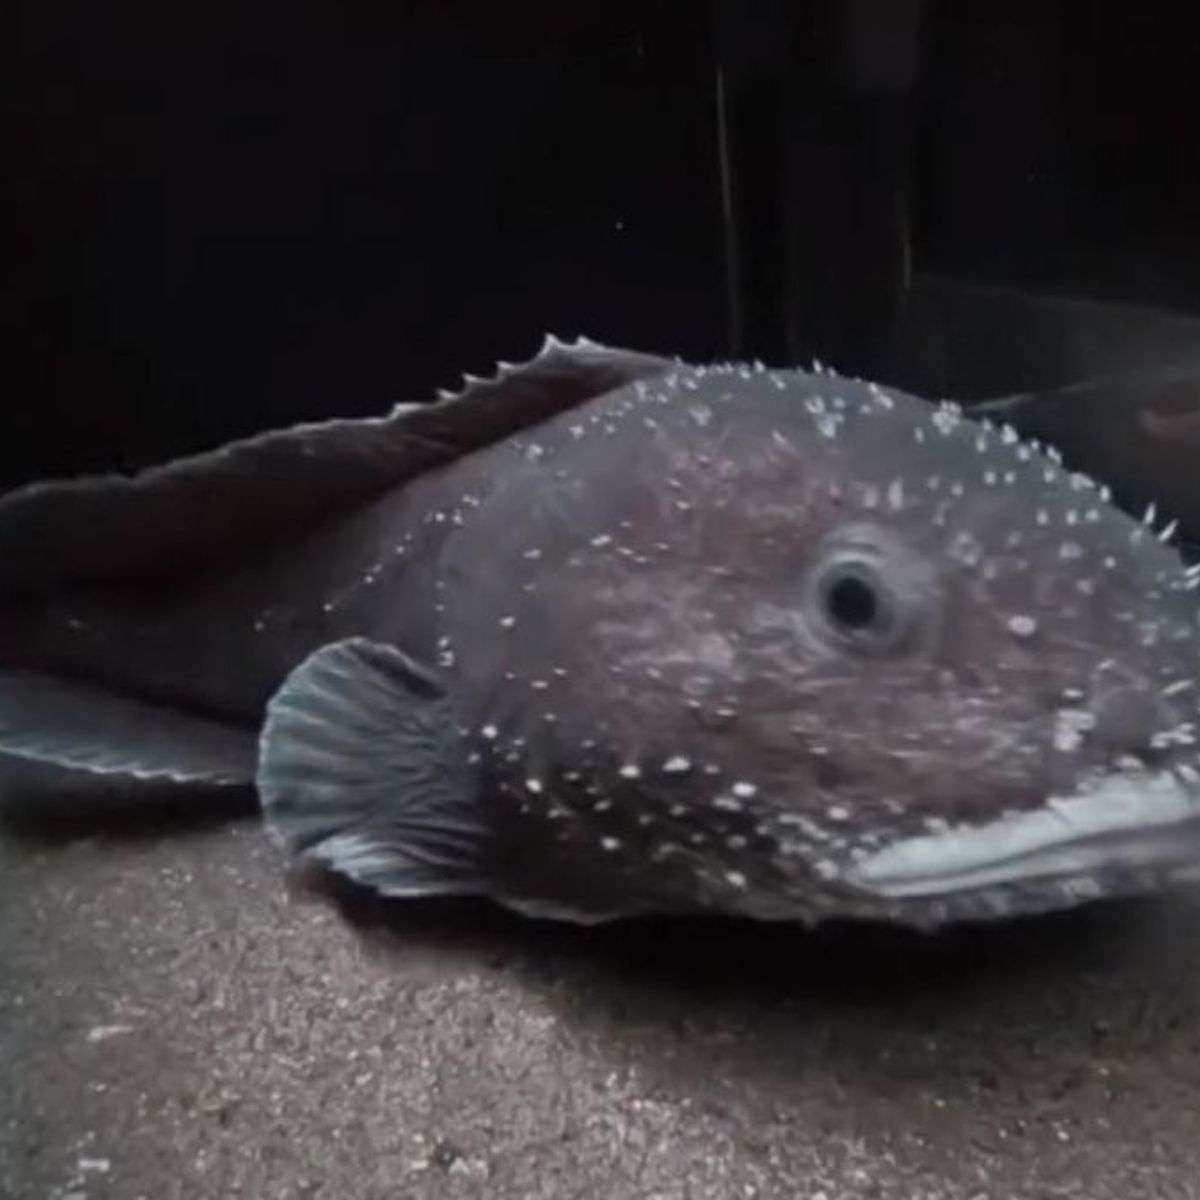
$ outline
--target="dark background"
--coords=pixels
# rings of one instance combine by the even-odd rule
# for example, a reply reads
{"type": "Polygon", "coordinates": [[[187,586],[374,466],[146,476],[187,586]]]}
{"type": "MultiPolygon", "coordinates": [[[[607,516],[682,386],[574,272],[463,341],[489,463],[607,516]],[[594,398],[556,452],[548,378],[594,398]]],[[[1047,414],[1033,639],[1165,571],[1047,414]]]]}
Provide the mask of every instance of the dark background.
{"type": "Polygon", "coordinates": [[[908,0],[607,3],[406,3],[358,9],[308,1],[241,6],[21,0],[9,8],[11,62],[3,74],[0,484],[103,466],[126,468],[296,419],[371,413],[534,351],[546,330],[701,358],[742,352],[782,363],[821,358],[913,387],[985,395],[1087,366],[1050,361],[1052,338],[996,337],[1019,319],[987,301],[966,334],[947,324],[977,310],[936,287],[990,286],[1200,309],[1200,182],[1194,129],[1200,108],[1200,13],[1153,0],[1133,4],[908,0]]]}
{"type": "MultiPolygon", "coordinates": [[[[250,6],[18,0],[5,9],[0,62],[0,482],[146,461],[289,420],[376,411],[534,349],[547,329],[697,356],[738,352],[797,362],[809,354],[923,389],[979,396],[1181,354],[1196,325],[1125,304],[1200,308],[1199,16],[1156,0],[1122,3],[698,0],[391,5],[387,14],[264,0],[250,6]]],[[[471,912],[330,913],[300,902],[257,830],[116,833],[50,847],[0,840],[0,1190],[9,1195],[360,1196],[650,1196],[912,1196],[1196,1200],[1200,1074],[1200,910],[1190,896],[918,940],[869,929],[805,936],[782,926],[566,930],[471,912]]],[[[1190,487],[1196,455],[1181,455],[1177,473],[1190,487]]]]}

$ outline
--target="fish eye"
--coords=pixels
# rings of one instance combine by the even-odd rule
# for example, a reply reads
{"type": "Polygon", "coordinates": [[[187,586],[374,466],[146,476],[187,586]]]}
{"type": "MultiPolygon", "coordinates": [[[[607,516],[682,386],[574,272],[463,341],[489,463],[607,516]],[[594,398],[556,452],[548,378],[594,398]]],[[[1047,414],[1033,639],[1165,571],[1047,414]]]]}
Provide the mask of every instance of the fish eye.
{"type": "Polygon", "coordinates": [[[875,565],[863,560],[848,560],[830,564],[820,573],[816,582],[815,599],[822,624],[840,641],[868,648],[885,648],[893,644],[902,631],[901,606],[897,597],[875,565]]]}
{"type": "Polygon", "coordinates": [[[878,620],[881,600],[871,581],[854,574],[845,573],[828,584],[824,594],[827,618],[840,627],[852,631],[870,628],[878,620]]]}

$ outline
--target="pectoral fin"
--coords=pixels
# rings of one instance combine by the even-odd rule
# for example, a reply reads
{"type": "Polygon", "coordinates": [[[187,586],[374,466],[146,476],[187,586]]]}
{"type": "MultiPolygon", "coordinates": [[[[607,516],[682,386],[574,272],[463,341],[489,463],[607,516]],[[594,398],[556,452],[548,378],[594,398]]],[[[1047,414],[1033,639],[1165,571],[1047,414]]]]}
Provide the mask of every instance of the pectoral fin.
{"type": "Polygon", "coordinates": [[[390,896],[483,894],[488,891],[482,864],[488,831],[477,804],[474,773],[439,678],[395,648],[358,638],[323,646],[292,672],[270,703],[261,741],[257,782],[269,831],[288,850],[323,862],[358,883],[390,896]]]}

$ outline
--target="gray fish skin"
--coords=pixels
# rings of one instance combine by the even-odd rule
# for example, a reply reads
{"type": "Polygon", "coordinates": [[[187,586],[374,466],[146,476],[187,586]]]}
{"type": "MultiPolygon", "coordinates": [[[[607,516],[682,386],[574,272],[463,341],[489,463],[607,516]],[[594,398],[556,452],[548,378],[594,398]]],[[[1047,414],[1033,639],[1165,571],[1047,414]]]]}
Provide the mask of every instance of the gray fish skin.
{"type": "Polygon", "coordinates": [[[1195,868],[1194,597],[1175,553],[1052,460],[954,413],[850,380],[736,369],[683,370],[561,418],[529,444],[527,464],[445,551],[446,631],[462,670],[463,724],[496,735],[487,742],[515,865],[526,855],[536,826],[553,891],[649,909],[707,906],[775,918],[852,912],[921,922],[1031,910],[1148,885],[1195,868]],[[823,578],[857,568],[885,590],[897,627],[848,639],[824,618],[816,598],[823,578]],[[1076,820],[1085,843],[1045,849],[1037,819],[1049,816],[1060,838],[1076,820]],[[1124,804],[1145,807],[1147,826],[1105,830],[1124,804]],[[1070,799],[1083,786],[1101,790],[1096,813],[1071,814],[1070,799]],[[955,848],[955,829],[988,831],[955,848]],[[1152,822],[1181,818],[1163,835],[1152,822]]]}
{"type": "Polygon", "coordinates": [[[281,843],[387,895],[480,893],[528,914],[589,922],[646,912],[725,912],[765,919],[878,918],[922,925],[1032,913],[1190,882],[1200,861],[1200,757],[1195,749],[1196,585],[1171,547],[1109,503],[1103,490],[1013,434],[891,390],[819,373],[676,365],[598,394],[524,431],[434,470],[273,552],[161,592],[106,585],[9,618],[0,664],[89,681],[262,733],[254,772],[269,827],[281,843]]]}
{"type": "Polygon", "coordinates": [[[63,591],[13,604],[3,615],[0,660],[4,665],[59,673],[257,729],[268,700],[297,662],[320,646],[353,634],[414,647],[417,654],[431,652],[436,642],[434,576],[437,548],[448,530],[426,523],[428,482],[419,478],[413,485],[305,535],[297,544],[222,565],[220,570],[132,587],[97,585],[63,591]]]}

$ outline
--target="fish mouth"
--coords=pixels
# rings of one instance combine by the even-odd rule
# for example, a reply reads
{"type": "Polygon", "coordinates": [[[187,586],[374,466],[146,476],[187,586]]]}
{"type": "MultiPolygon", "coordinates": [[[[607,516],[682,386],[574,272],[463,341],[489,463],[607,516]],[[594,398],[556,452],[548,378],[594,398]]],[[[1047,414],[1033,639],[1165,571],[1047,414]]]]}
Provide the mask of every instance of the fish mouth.
{"type": "Polygon", "coordinates": [[[890,901],[947,899],[988,889],[1040,888],[1048,884],[1080,885],[1079,899],[1127,890],[1131,876],[1143,881],[1135,890],[1200,878],[1200,795],[1169,770],[1154,772],[1105,774],[1066,797],[1053,797],[1037,810],[1007,814],[994,821],[901,839],[846,867],[841,879],[853,889],[890,901]]]}

